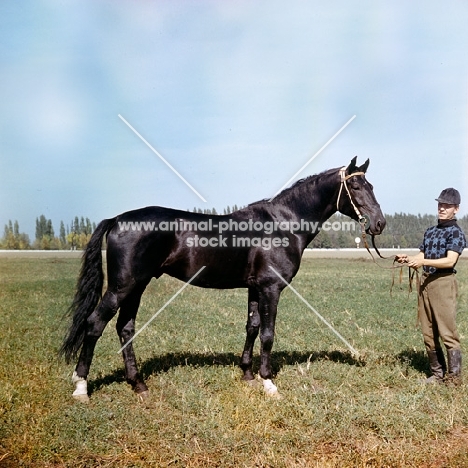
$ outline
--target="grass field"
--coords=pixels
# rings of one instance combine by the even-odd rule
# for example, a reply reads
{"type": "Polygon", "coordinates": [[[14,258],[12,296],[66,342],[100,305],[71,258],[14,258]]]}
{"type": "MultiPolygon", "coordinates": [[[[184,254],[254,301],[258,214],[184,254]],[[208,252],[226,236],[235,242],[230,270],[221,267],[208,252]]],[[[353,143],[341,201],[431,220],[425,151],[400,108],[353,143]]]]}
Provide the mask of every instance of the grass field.
{"type": "MultiPolygon", "coordinates": [[[[415,292],[408,297],[407,282],[397,286],[390,297],[391,272],[364,260],[305,259],[293,285],[362,355],[359,359],[353,358],[344,344],[288,289],[280,300],[273,359],[276,381],[283,398],[276,401],[242,382],[238,361],[243,346],[247,296],[244,290],[216,291],[189,287],[134,340],[137,355],[152,396],[142,405],[125,382],[114,319],[98,344],[89,380],[91,399],[88,405],[72,401],[72,369],[56,357],[67,324],[61,319],[72,298],[79,267],[79,259],[26,259],[0,258],[1,327],[0,332],[0,467],[162,467],[169,466],[198,467],[459,467],[468,466],[468,387],[424,386],[417,381],[428,372],[420,331],[415,327],[415,292]]],[[[137,326],[141,326],[182,286],[177,280],[166,277],[150,284],[141,304],[137,326]]],[[[468,261],[461,259],[459,266],[460,297],[458,322],[464,350],[468,335],[468,261]]]]}

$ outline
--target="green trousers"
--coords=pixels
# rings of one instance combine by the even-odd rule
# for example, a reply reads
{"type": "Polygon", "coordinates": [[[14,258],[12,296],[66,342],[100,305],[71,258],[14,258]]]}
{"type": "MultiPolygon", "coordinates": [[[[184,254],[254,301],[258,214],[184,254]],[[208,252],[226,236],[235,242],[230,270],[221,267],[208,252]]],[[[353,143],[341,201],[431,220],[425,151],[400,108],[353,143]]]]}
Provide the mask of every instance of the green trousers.
{"type": "Polygon", "coordinates": [[[421,325],[425,347],[427,351],[432,351],[441,347],[440,342],[444,343],[447,350],[456,349],[460,349],[460,340],[456,325],[456,309],[458,288],[457,281],[453,273],[428,275],[424,273],[421,278],[418,302],[418,314],[421,325]]]}

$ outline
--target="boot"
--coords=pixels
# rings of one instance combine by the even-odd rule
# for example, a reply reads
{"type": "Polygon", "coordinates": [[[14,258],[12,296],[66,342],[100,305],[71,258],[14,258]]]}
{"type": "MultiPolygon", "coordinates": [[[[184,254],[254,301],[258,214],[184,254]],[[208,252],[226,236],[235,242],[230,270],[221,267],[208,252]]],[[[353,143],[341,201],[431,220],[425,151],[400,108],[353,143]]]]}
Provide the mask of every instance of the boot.
{"type": "Polygon", "coordinates": [[[427,351],[427,356],[428,354],[430,368],[432,375],[428,378],[423,381],[423,383],[431,384],[432,383],[443,383],[444,375],[446,371],[446,366],[444,354],[442,348],[438,348],[435,350],[431,350],[427,351]]]}
{"type": "Polygon", "coordinates": [[[448,363],[448,372],[445,377],[445,381],[449,384],[460,385],[462,381],[461,376],[461,368],[462,360],[461,349],[451,349],[447,351],[448,363]]]}

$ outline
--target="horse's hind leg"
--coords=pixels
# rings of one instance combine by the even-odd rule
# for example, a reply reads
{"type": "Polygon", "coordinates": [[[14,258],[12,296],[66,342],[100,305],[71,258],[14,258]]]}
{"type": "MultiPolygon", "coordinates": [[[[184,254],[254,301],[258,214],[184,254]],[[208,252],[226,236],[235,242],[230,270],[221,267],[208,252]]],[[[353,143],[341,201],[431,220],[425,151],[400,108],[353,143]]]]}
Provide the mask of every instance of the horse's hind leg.
{"type": "Polygon", "coordinates": [[[146,282],[136,286],[128,296],[121,303],[119,315],[116,326],[120,341],[122,347],[125,346],[122,352],[125,365],[125,373],[127,382],[131,385],[134,390],[142,400],[148,395],[148,389],[144,381],[138,371],[135,354],[133,348],[133,339],[135,331],[135,319],[140,303],[141,297],[148,283],[146,282]]]}
{"type": "Polygon", "coordinates": [[[78,361],[73,376],[73,381],[76,387],[73,396],[77,399],[84,401],[88,401],[87,390],[87,385],[86,381],[91,364],[96,344],[108,322],[113,318],[118,308],[118,300],[116,294],[108,290],[104,295],[98,306],[92,314],[87,319],[86,333],[78,361]]]}
{"type": "Polygon", "coordinates": [[[243,380],[250,381],[254,380],[254,375],[252,370],[253,352],[254,344],[259,332],[260,322],[260,318],[258,306],[258,294],[257,290],[251,287],[248,291],[248,315],[246,327],[246,339],[241,361],[241,368],[244,373],[243,380]]]}

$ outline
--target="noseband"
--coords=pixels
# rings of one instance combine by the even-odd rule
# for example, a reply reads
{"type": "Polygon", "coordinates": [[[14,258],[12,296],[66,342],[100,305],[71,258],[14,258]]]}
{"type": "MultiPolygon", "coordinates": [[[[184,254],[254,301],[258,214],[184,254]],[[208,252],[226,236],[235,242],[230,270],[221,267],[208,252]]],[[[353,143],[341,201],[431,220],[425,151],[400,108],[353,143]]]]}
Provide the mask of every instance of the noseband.
{"type": "Polygon", "coordinates": [[[339,171],[341,181],[340,188],[337,200],[337,211],[339,211],[339,202],[343,187],[345,188],[351,204],[358,218],[358,220],[363,228],[367,222],[367,217],[363,216],[355,204],[352,198],[347,184],[347,180],[354,176],[361,175],[365,175],[365,172],[357,172],[347,175],[346,174],[346,167],[342,167],[339,171]]]}

